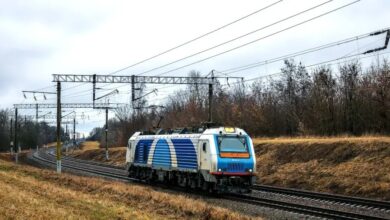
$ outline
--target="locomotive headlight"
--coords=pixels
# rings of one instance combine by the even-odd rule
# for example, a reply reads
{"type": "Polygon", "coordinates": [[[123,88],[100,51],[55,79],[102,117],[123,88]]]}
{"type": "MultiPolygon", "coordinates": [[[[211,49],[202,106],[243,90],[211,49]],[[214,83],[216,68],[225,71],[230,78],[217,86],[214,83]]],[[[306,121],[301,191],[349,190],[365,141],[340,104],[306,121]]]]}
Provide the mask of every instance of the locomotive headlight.
{"type": "Polygon", "coordinates": [[[251,173],[254,171],[251,169],[247,170],[251,173]]]}
{"type": "Polygon", "coordinates": [[[220,167],[218,170],[218,172],[221,172],[222,171],[220,167]]]}

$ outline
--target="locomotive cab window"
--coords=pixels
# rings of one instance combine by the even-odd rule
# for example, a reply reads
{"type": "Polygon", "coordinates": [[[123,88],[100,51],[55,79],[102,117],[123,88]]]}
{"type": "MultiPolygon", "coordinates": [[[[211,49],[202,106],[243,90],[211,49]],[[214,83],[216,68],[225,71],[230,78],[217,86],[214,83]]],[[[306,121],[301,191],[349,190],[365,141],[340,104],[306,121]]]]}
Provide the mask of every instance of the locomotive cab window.
{"type": "Polygon", "coordinates": [[[219,136],[218,139],[218,145],[221,157],[231,157],[236,158],[234,157],[241,158],[249,158],[248,146],[247,145],[246,138],[242,136],[219,136]]]}
{"type": "Polygon", "coordinates": [[[205,153],[207,151],[206,148],[207,150],[206,146],[207,148],[207,143],[203,143],[202,148],[205,153]]]}

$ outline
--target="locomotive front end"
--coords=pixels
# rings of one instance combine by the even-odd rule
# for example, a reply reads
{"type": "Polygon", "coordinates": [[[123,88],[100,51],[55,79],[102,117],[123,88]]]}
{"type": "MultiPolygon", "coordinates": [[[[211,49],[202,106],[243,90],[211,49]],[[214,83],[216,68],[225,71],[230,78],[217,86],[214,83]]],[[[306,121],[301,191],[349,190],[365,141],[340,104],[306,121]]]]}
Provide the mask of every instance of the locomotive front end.
{"type": "Polygon", "coordinates": [[[242,129],[229,127],[220,128],[219,134],[214,135],[214,139],[216,151],[216,165],[214,170],[210,174],[214,175],[217,181],[216,186],[217,190],[223,192],[235,192],[244,193],[249,192],[251,187],[255,180],[256,163],[252,140],[242,129]]]}

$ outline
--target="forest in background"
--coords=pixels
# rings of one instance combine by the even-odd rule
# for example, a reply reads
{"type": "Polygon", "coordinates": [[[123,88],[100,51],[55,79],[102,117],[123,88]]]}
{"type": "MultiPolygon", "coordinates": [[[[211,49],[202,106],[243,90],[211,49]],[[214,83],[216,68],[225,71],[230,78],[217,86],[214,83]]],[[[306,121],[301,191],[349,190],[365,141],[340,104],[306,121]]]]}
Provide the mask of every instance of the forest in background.
{"type": "MultiPolygon", "coordinates": [[[[344,63],[333,69],[326,65],[309,70],[303,65],[292,60],[285,60],[280,75],[259,79],[248,86],[240,82],[232,83],[228,85],[220,83],[216,85],[214,96],[213,121],[223,125],[235,126],[243,128],[252,136],[292,136],[307,135],[324,136],[378,134],[386,135],[390,134],[390,65],[387,59],[381,60],[377,59],[368,68],[364,69],[359,61],[344,63]]],[[[169,97],[163,108],[155,108],[143,110],[134,110],[130,108],[121,108],[116,111],[116,118],[109,120],[109,146],[122,146],[126,144],[128,139],[135,131],[146,130],[155,130],[159,120],[163,118],[160,125],[161,128],[195,127],[206,121],[208,117],[208,86],[195,84],[186,87],[186,89],[177,91],[169,97]]],[[[100,140],[104,144],[103,128],[95,128],[91,133],[95,140],[100,140]]],[[[199,72],[191,71],[188,76],[202,76],[199,72]]],[[[148,106],[145,100],[141,105],[148,106]]]]}
{"type": "MultiPolygon", "coordinates": [[[[228,84],[217,83],[214,89],[213,110],[213,121],[223,125],[240,127],[244,129],[252,136],[265,136],[269,137],[310,135],[325,136],[375,134],[390,135],[390,63],[386,59],[374,61],[368,68],[364,69],[359,61],[344,63],[333,69],[329,66],[322,66],[309,70],[303,65],[292,60],[285,60],[280,75],[262,78],[249,85],[239,81],[228,84]]],[[[126,145],[128,139],[135,131],[156,130],[158,122],[162,119],[159,127],[169,129],[180,127],[198,127],[208,119],[208,86],[194,83],[181,90],[175,91],[164,104],[164,108],[144,108],[154,103],[147,103],[146,99],[138,102],[138,111],[129,106],[115,110],[116,117],[109,120],[108,127],[109,146],[121,146],[126,145]]],[[[46,143],[55,141],[55,127],[47,125],[44,121],[37,124],[30,120],[19,120],[20,131],[19,138],[22,148],[34,147],[38,144],[46,143]]],[[[0,151],[9,150],[10,138],[10,110],[0,110],[0,151]]],[[[104,128],[97,127],[90,132],[90,140],[100,140],[104,145],[104,128]]],[[[191,71],[188,76],[202,76],[199,72],[191,71]]],[[[62,140],[70,138],[62,132],[62,140]]]]}
{"type": "MultiPolygon", "coordinates": [[[[48,143],[55,142],[56,140],[56,126],[50,126],[47,122],[42,122],[36,123],[36,122],[26,118],[18,118],[18,141],[20,145],[21,149],[25,149],[34,148],[38,145],[41,146],[48,143]]],[[[10,142],[14,141],[14,136],[15,132],[14,127],[14,120],[12,125],[12,141],[10,134],[11,130],[10,126],[11,114],[13,117],[12,111],[8,109],[0,110],[0,151],[10,151],[10,142]]],[[[61,132],[62,136],[61,140],[69,140],[69,135],[65,133],[62,128],[61,132]]]]}

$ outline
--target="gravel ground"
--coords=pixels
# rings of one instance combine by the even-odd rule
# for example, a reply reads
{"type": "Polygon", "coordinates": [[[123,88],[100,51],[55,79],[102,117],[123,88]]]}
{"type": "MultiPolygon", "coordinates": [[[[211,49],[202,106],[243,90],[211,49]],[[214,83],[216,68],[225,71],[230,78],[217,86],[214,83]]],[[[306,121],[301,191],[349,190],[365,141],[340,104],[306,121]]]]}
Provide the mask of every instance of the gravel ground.
{"type": "Polygon", "coordinates": [[[297,213],[290,212],[271,208],[258,206],[250,204],[246,204],[241,202],[237,202],[229,200],[216,198],[203,198],[203,201],[204,200],[211,203],[211,204],[226,208],[247,214],[248,215],[255,217],[262,217],[266,219],[287,219],[291,220],[306,219],[314,219],[312,220],[323,219],[317,217],[309,216],[297,213]]]}

